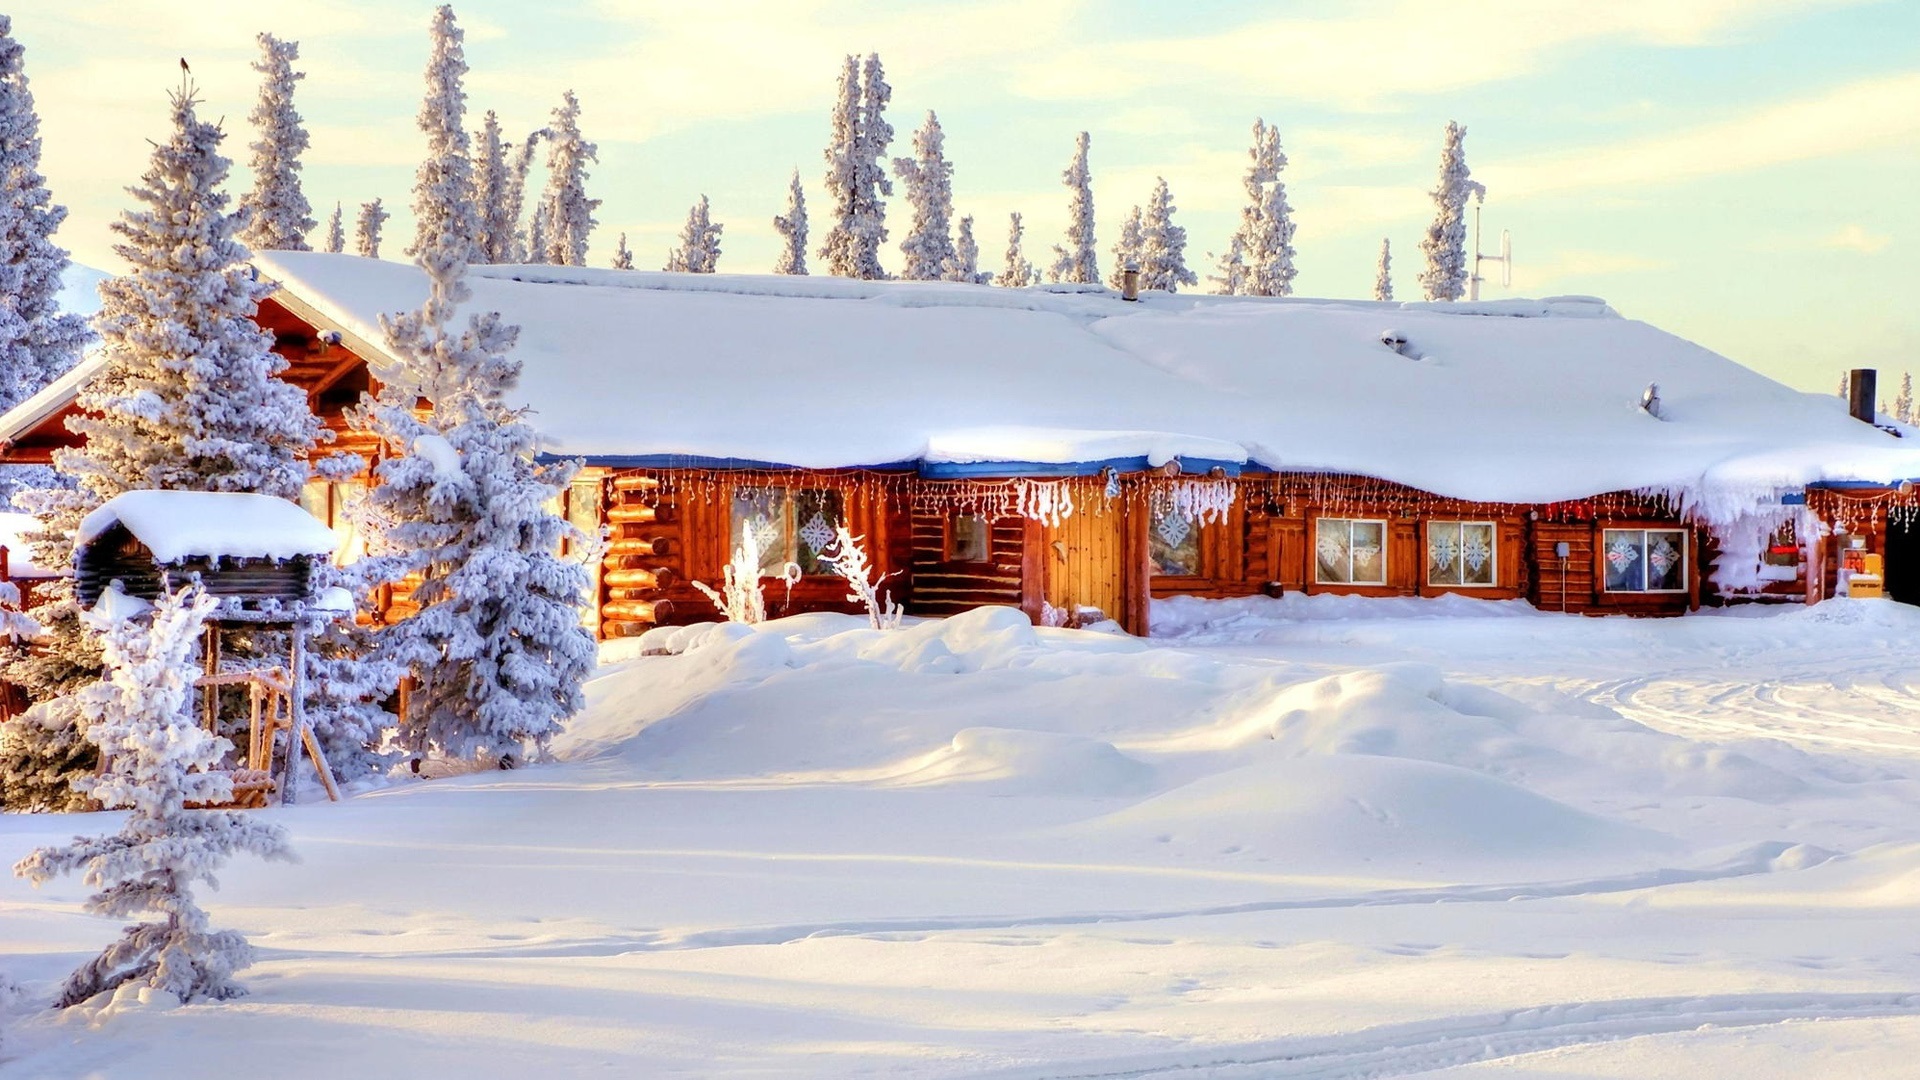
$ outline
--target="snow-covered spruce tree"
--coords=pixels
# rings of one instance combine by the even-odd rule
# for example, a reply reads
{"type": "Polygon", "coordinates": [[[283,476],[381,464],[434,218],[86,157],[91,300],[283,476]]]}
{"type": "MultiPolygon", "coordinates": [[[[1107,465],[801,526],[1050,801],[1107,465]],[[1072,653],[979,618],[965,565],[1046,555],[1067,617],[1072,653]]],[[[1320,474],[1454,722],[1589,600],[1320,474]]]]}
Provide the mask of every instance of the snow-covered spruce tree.
{"type": "Polygon", "coordinates": [[[548,222],[547,216],[537,210],[530,217],[530,221],[523,240],[521,261],[530,264],[542,264],[546,262],[548,222]]]}
{"type": "Polygon", "coordinates": [[[1230,238],[1227,253],[1217,257],[1218,274],[1209,275],[1208,280],[1218,286],[1216,291],[1218,295],[1232,296],[1245,294],[1248,273],[1245,257],[1245,246],[1243,238],[1237,233],[1230,238]]]}
{"type": "Polygon", "coordinates": [[[790,178],[789,200],[786,214],[776,216],[773,221],[775,229],[782,239],[782,250],[775,263],[774,274],[803,276],[807,274],[806,249],[808,230],[807,207],[797,167],[790,178]]]}
{"type": "Polygon", "coordinates": [[[382,200],[378,198],[361,205],[356,227],[356,251],[360,256],[378,259],[383,225],[392,215],[383,208],[382,200]]]}
{"type": "Polygon", "coordinates": [[[293,103],[295,83],[306,75],[291,68],[298,55],[299,43],[281,40],[266,32],[257,36],[262,56],[251,66],[264,77],[258,101],[249,117],[259,136],[250,146],[254,187],[240,202],[241,210],[250,216],[240,238],[253,250],[309,250],[305,237],[316,224],[301,186],[299,157],[309,146],[309,136],[293,103]]]}
{"type": "Polygon", "coordinates": [[[462,78],[469,69],[464,59],[463,32],[457,25],[451,4],[437,7],[430,30],[431,53],[425,77],[426,91],[417,120],[427,139],[427,153],[417,170],[413,206],[416,223],[415,241],[407,253],[415,256],[456,236],[465,246],[468,261],[479,258],[480,214],[472,199],[474,188],[469,136],[464,126],[466,101],[462,78]]]}
{"type": "Polygon", "coordinates": [[[1024,227],[1021,213],[1013,212],[1010,216],[1008,245],[1004,256],[1002,271],[992,280],[995,285],[1003,287],[1025,287],[1035,282],[1035,270],[1033,264],[1025,258],[1022,249],[1024,227]]]}
{"type": "Polygon", "coordinates": [[[1069,166],[1062,174],[1063,182],[1070,191],[1069,224],[1063,258],[1057,258],[1051,275],[1054,280],[1082,284],[1098,284],[1100,280],[1097,264],[1094,211],[1089,162],[1090,135],[1084,131],[1076,137],[1076,150],[1069,166]]]}
{"type": "Polygon", "coordinates": [[[1436,204],[1436,215],[1420,245],[1426,256],[1426,268],[1419,278],[1428,301],[1455,301],[1465,294],[1469,273],[1466,249],[1466,205],[1469,198],[1484,191],[1483,186],[1473,181],[1464,156],[1465,127],[1450,121],[1445,131],[1437,186],[1431,194],[1436,204]]]}
{"type": "Polygon", "coordinates": [[[1199,277],[1185,264],[1186,231],[1184,227],[1173,224],[1172,217],[1176,210],[1166,180],[1159,178],[1146,206],[1142,220],[1139,256],[1141,274],[1138,287],[1174,293],[1180,285],[1196,285],[1199,277]]]}
{"type": "MultiPolygon", "coordinates": [[[[536,243],[532,235],[535,224],[540,224],[540,231],[544,234],[544,223],[532,222],[523,230],[519,224],[524,213],[526,185],[536,149],[546,129],[540,129],[530,134],[516,149],[508,171],[504,197],[504,216],[513,229],[511,258],[504,261],[519,263],[539,261],[544,250],[544,235],[536,243]]],[[[537,220],[540,215],[536,212],[533,216],[537,220]]]]}
{"type": "Polygon", "coordinates": [[[634,268],[631,249],[628,244],[626,233],[622,231],[619,235],[612,263],[612,268],[620,270],[630,270],[634,268]]]}
{"type": "Polygon", "coordinates": [[[877,281],[887,276],[879,261],[879,252],[887,237],[884,196],[894,193],[883,163],[894,132],[883,116],[891,95],[878,54],[870,54],[863,65],[856,56],[848,55],[843,66],[826,157],[828,164],[827,187],[834,204],[834,223],[819,254],[827,260],[830,274],[877,281]]]}
{"type": "Polygon", "coordinates": [[[986,276],[978,271],[979,247],[973,231],[973,217],[967,214],[959,219],[956,236],[954,257],[943,276],[946,280],[974,284],[984,283],[986,276]]]}
{"type": "Polygon", "coordinates": [[[579,127],[580,106],[572,90],[563,94],[563,104],[553,110],[547,161],[548,179],[542,210],[547,219],[546,262],[556,265],[584,266],[590,232],[597,222],[592,213],[602,202],[586,196],[587,163],[597,161],[597,146],[583,139],[579,127]]]}
{"type": "Polygon", "coordinates": [[[1288,160],[1281,149],[1278,128],[1256,118],[1248,166],[1243,178],[1247,201],[1243,206],[1240,224],[1219,264],[1219,274],[1211,279],[1221,285],[1222,295],[1289,296],[1296,271],[1293,262],[1294,226],[1283,183],[1278,179],[1288,160]]]}
{"type": "Polygon", "coordinates": [[[665,271],[710,274],[716,272],[718,259],[721,253],[720,236],[725,226],[711,221],[708,197],[702,194],[699,201],[691,207],[688,219],[680,235],[681,245],[670,251],[665,271]]]}
{"type": "Polygon", "coordinates": [[[899,277],[910,280],[938,280],[947,275],[955,255],[951,232],[953,212],[951,180],[954,169],[944,156],[944,135],[935,112],[929,110],[922,126],[913,136],[914,156],[893,159],[893,166],[904,187],[904,196],[912,211],[912,224],[900,247],[906,258],[899,277]]]}
{"type": "MultiPolygon", "coordinates": [[[[271,289],[255,280],[246,264],[249,251],[234,238],[241,215],[227,213],[228,196],[220,190],[231,163],[218,152],[221,130],[198,119],[190,87],[173,97],[173,135],[155,150],[141,184],[129,190],[143,206],[125,212],[112,228],[122,239],[114,248],[131,269],[101,285],[102,308],[95,321],[105,345],[106,367],[80,391],[70,429],[86,439],[82,447],[56,451],[54,465],[77,486],[22,493],[20,503],[40,518],[44,531],[29,538],[36,557],[51,567],[71,564],[73,533],[86,512],[125,490],[157,488],[249,492],[296,498],[309,473],[304,458],[322,434],[301,390],[274,377],[287,363],[271,351],[273,339],[250,319],[258,303],[271,289]]],[[[69,731],[80,719],[70,692],[97,674],[98,652],[82,632],[69,578],[53,582],[31,614],[48,632],[33,656],[5,666],[0,675],[26,688],[37,703],[7,741],[14,746],[32,742],[75,765],[87,751],[69,731]]]]}
{"type": "Polygon", "coordinates": [[[345,239],[342,203],[337,201],[335,209],[329,217],[324,250],[328,253],[343,253],[345,245],[345,239]]]}
{"type": "Polygon", "coordinates": [[[577,466],[535,464],[536,432],[506,398],[518,380],[520,364],[509,355],[518,333],[493,313],[473,315],[458,333],[447,325],[466,298],[467,247],[457,235],[447,235],[418,258],[428,277],[429,296],[422,308],[382,322],[393,365],[376,372],[383,385],[380,398],[364,401],[353,420],[379,436],[392,455],[380,464],[362,506],[370,542],[369,575],[392,583],[415,575],[417,614],[376,631],[379,655],[409,671],[416,684],[399,727],[402,745],[415,755],[433,752],[460,758],[489,754],[505,763],[530,742],[542,746],[583,703],[579,684],[595,664],[595,643],[579,621],[587,577],[582,565],[555,555],[564,539],[584,539],[546,507],[565,489],[577,466]],[[431,404],[424,416],[415,411],[421,398],[431,404]]]}
{"type": "Polygon", "coordinates": [[[192,712],[194,654],[203,620],[216,604],[214,598],[191,588],[160,598],[147,622],[97,620],[107,659],[107,676],[80,694],[89,740],[100,748],[108,770],[79,784],[105,807],[130,811],[120,833],[34,851],[16,865],[14,872],[37,885],[77,870],[97,891],[85,904],[90,913],[118,919],[156,913],[160,921],[137,921],[105,951],[72,974],[55,1001],[66,1008],[131,982],[172,994],[183,1002],[231,998],[246,992],[231,977],[252,962],[252,950],[237,931],[212,931],[206,914],[193,899],[192,886],[199,882],[218,887],[214,874],[233,853],[249,853],[268,859],[292,860],[282,828],[259,815],[241,811],[187,810],[188,804],[220,803],[232,799],[232,775],[217,768],[233,747],[227,740],[203,729],[192,712]]]}
{"type": "Polygon", "coordinates": [[[1108,280],[1109,286],[1116,290],[1124,288],[1124,273],[1130,264],[1136,271],[1140,269],[1140,258],[1142,242],[1142,209],[1136,205],[1129,212],[1123,223],[1120,236],[1112,249],[1114,261],[1108,280]]]}
{"type": "Polygon", "coordinates": [[[1394,300],[1391,276],[1391,256],[1390,239],[1384,237],[1376,269],[1376,277],[1373,290],[1373,298],[1377,301],[1390,301],[1394,300]]]}
{"type": "Polygon", "coordinates": [[[11,18],[0,14],[0,411],[8,411],[73,366],[91,335],[83,316],[60,313],[58,302],[62,276],[69,265],[68,254],[50,239],[66,217],[66,208],[54,204],[39,169],[41,145],[38,118],[24,69],[24,49],[11,35],[11,18]]]}
{"type": "Polygon", "coordinates": [[[509,212],[508,200],[510,175],[499,119],[495,111],[487,110],[473,155],[473,200],[478,210],[480,227],[477,261],[493,264],[513,262],[517,230],[516,215],[509,212]]]}
{"type": "Polygon", "coordinates": [[[1892,404],[1893,418],[1902,423],[1910,424],[1914,422],[1912,375],[1908,372],[1903,374],[1899,391],[1892,404]]]}

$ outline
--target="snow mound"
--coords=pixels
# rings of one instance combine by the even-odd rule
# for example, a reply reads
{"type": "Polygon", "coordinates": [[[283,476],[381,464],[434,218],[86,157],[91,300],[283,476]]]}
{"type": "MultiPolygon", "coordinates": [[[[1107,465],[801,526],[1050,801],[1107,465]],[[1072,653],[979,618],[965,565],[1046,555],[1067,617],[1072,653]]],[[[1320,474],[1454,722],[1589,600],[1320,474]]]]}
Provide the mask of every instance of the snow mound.
{"type": "Polygon", "coordinates": [[[1079,736],[979,726],[956,732],[950,745],[930,755],[892,782],[902,785],[969,783],[994,794],[1061,796],[1118,796],[1143,794],[1153,787],[1155,769],[1122,753],[1108,742],[1079,736]]]}
{"type": "Polygon", "coordinates": [[[1307,867],[1350,867],[1357,861],[1405,867],[1526,859],[1565,861],[1594,857],[1619,857],[1668,851],[1674,844],[1659,833],[1603,819],[1526,790],[1467,769],[1421,761],[1345,754],[1292,758],[1270,753],[1257,763],[1207,777],[1068,830],[1109,841],[1125,838],[1205,852],[1225,851],[1307,867]]]}

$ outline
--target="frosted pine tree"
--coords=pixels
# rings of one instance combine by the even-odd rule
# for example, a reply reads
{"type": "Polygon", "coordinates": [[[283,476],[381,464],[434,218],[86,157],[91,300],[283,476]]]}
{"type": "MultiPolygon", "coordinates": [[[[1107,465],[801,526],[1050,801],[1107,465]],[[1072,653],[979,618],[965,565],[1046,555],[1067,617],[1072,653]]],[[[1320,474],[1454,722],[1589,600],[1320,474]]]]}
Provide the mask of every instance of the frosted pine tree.
{"type": "Polygon", "coordinates": [[[1130,265],[1138,272],[1141,268],[1140,262],[1142,242],[1142,209],[1135,205],[1123,221],[1119,239],[1112,248],[1114,262],[1108,278],[1108,285],[1116,290],[1124,289],[1124,273],[1130,265]]]}
{"type": "Polygon", "coordinates": [[[1009,237],[1001,271],[993,280],[993,284],[1002,287],[1027,287],[1036,281],[1035,267],[1024,256],[1022,246],[1024,227],[1021,213],[1015,212],[1010,214],[1009,237]]]}
{"type": "Polygon", "coordinates": [[[857,277],[857,250],[854,235],[859,206],[856,159],[860,112],[860,83],[858,59],[849,53],[844,60],[832,116],[829,142],[825,152],[828,169],[824,181],[832,204],[833,224],[818,254],[828,262],[828,274],[845,277],[857,277]]]}
{"type": "Polygon", "coordinates": [[[877,281],[887,276],[879,261],[879,250],[887,238],[884,195],[892,195],[892,185],[882,164],[894,131],[883,116],[892,95],[877,54],[870,54],[863,68],[857,56],[847,55],[843,66],[826,157],[829,166],[825,182],[833,204],[834,224],[818,254],[828,261],[829,274],[877,281]]]}
{"type": "MultiPolygon", "coordinates": [[[[509,168],[504,198],[504,217],[513,227],[512,256],[507,261],[516,263],[537,262],[544,255],[544,235],[536,242],[533,236],[534,223],[530,223],[524,230],[519,227],[525,207],[525,190],[537,146],[546,130],[542,129],[532,133],[517,148],[509,168]]],[[[533,216],[537,220],[540,215],[536,212],[533,216]]],[[[539,230],[544,234],[544,224],[539,230]]]]}
{"type": "Polygon", "coordinates": [[[978,268],[979,256],[979,245],[974,235],[972,215],[967,215],[959,219],[956,237],[954,256],[944,275],[946,280],[980,285],[985,282],[987,275],[981,274],[978,268]]]}
{"type": "Polygon", "coordinates": [[[1056,249],[1057,256],[1050,274],[1052,280],[1083,284],[1098,284],[1100,280],[1097,265],[1094,210],[1089,162],[1090,135],[1083,131],[1077,135],[1075,154],[1069,166],[1062,174],[1064,183],[1070,191],[1069,222],[1066,245],[1056,249]]]}
{"type": "Polygon", "coordinates": [[[383,208],[381,199],[377,198],[361,205],[356,226],[356,251],[360,256],[378,259],[383,225],[392,215],[383,208]]]}
{"type": "MultiPolygon", "coordinates": [[[[395,692],[403,672],[374,646],[375,627],[357,624],[353,610],[332,618],[331,613],[317,613],[310,620],[303,681],[306,715],[337,779],[344,784],[370,778],[391,765],[390,758],[374,749],[398,720],[384,705],[395,692]]],[[[342,567],[324,564],[316,569],[315,587],[346,589],[358,610],[372,612],[369,595],[377,583],[368,579],[360,563],[342,567]]]]}
{"type": "Polygon", "coordinates": [[[1391,276],[1391,258],[1390,239],[1383,238],[1382,245],[1377,265],[1373,296],[1376,301],[1390,301],[1394,300],[1391,276]]]}
{"type": "Polygon", "coordinates": [[[324,250],[328,253],[340,253],[344,251],[345,241],[342,204],[337,201],[335,209],[329,218],[324,250]]]}
{"type": "Polygon", "coordinates": [[[263,55],[251,66],[264,77],[259,99],[249,117],[259,136],[250,146],[254,188],[240,202],[241,210],[250,216],[240,238],[253,250],[309,250],[305,236],[316,224],[301,186],[299,157],[309,146],[309,136],[293,103],[294,86],[306,74],[292,70],[292,62],[298,58],[298,42],[282,41],[267,32],[256,36],[263,55]]]}
{"type": "Polygon", "coordinates": [[[666,271],[710,274],[715,272],[721,251],[719,239],[724,226],[711,221],[708,197],[702,194],[699,201],[691,207],[688,219],[681,233],[681,246],[670,251],[666,271]]]}
{"type": "Polygon", "coordinates": [[[537,210],[531,215],[524,239],[522,261],[529,264],[542,264],[546,262],[548,223],[548,217],[537,210]]]}
{"type": "Polygon", "coordinates": [[[1245,246],[1243,238],[1237,233],[1230,238],[1227,254],[1218,257],[1218,274],[1210,275],[1208,280],[1216,284],[1218,295],[1245,295],[1248,273],[1245,257],[1245,246]]]}
{"type": "Polygon", "coordinates": [[[619,236],[612,264],[612,268],[619,270],[630,270],[634,269],[632,253],[628,245],[627,234],[623,232],[619,236]]]}
{"type": "Polygon", "coordinates": [[[9,410],[73,366],[91,335],[84,317],[59,312],[58,300],[62,277],[69,264],[68,254],[50,239],[66,217],[66,208],[53,204],[41,172],[39,122],[24,69],[24,49],[11,35],[11,19],[0,14],[0,411],[9,410]]]}
{"type": "Polygon", "coordinates": [[[463,32],[457,25],[451,4],[437,7],[430,31],[432,51],[426,73],[426,92],[417,122],[427,139],[427,153],[417,170],[413,206],[416,225],[415,239],[407,254],[416,255],[453,237],[466,246],[468,258],[479,257],[480,217],[472,197],[474,188],[469,136],[464,126],[466,101],[462,78],[469,69],[464,59],[463,32]]]}
{"type": "Polygon", "coordinates": [[[119,833],[32,852],[15,866],[15,873],[38,885],[76,871],[97,891],[85,904],[87,912],[116,919],[156,914],[160,921],[136,921],[105,951],[73,973],[59,993],[55,1005],[68,1008],[130,982],[172,994],[183,1002],[232,998],[246,992],[231,976],[252,963],[252,950],[237,931],[215,931],[191,894],[196,883],[217,887],[215,873],[233,854],[248,853],[267,859],[292,860],[281,826],[246,811],[187,809],[189,804],[221,803],[232,799],[232,775],[218,768],[233,748],[228,741],[205,730],[193,714],[194,654],[203,622],[216,600],[190,588],[161,598],[147,622],[97,620],[107,659],[107,676],[80,694],[89,740],[99,748],[108,769],[78,784],[105,807],[130,811],[119,833]]]}
{"type": "Polygon", "coordinates": [[[1465,207],[1469,197],[1484,193],[1484,187],[1471,179],[1464,155],[1465,127],[1450,121],[1445,132],[1437,186],[1431,194],[1436,204],[1436,217],[1429,226],[1421,247],[1426,256],[1426,268],[1419,278],[1428,301],[1456,301],[1465,293],[1469,274],[1465,245],[1466,233],[1465,207]]]}
{"type": "Polygon", "coordinates": [[[1280,144],[1278,128],[1256,118],[1248,167],[1243,179],[1247,200],[1242,209],[1241,222],[1219,264],[1219,273],[1211,279],[1220,285],[1224,295],[1289,296],[1296,273],[1293,261],[1295,251],[1291,243],[1295,229],[1280,174],[1288,162],[1280,144]]]}
{"type": "Polygon", "coordinates": [[[774,273],[785,275],[807,275],[806,252],[808,225],[806,202],[797,167],[791,177],[787,213],[775,217],[773,222],[776,232],[782,237],[782,250],[774,266],[774,273]]]}
{"type": "Polygon", "coordinates": [[[1176,210],[1167,181],[1159,177],[1143,214],[1138,255],[1140,272],[1139,288],[1174,293],[1180,285],[1196,285],[1199,277],[1185,264],[1186,230],[1171,220],[1176,210]]]}
{"type": "Polygon", "coordinates": [[[510,174],[500,123],[496,111],[487,110],[473,158],[473,202],[479,213],[478,261],[493,264],[513,262],[517,230],[516,214],[510,212],[508,201],[510,174]]]}
{"type": "Polygon", "coordinates": [[[1900,389],[1893,403],[1893,417],[1901,423],[1910,424],[1914,422],[1912,377],[1910,372],[1903,373],[1900,389]]]}
{"type": "Polygon", "coordinates": [[[394,366],[381,371],[382,397],[364,404],[356,421],[376,432],[393,455],[381,463],[363,506],[370,537],[370,573],[387,582],[416,576],[418,613],[376,632],[380,655],[410,671],[416,683],[400,725],[401,744],[415,754],[435,752],[465,759],[486,754],[506,764],[529,742],[541,747],[583,703],[579,685],[595,664],[595,642],[579,621],[588,578],[582,564],[555,555],[563,542],[585,539],[547,508],[566,488],[576,464],[537,465],[537,433],[509,400],[521,367],[509,354],[519,331],[502,324],[497,313],[475,314],[458,333],[447,325],[467,297],[466,246],[454,235],[420,253],[430,288],[423,308],[382,322],[394,366]],[[422,397],[431,404],[424,417],[415,408],[422,397]]]}
{"type": "Polygon", "coordinates": [[[944,135],[935,112],[929,110],[922,127],[913,136],[914,157],[894,158],[893,166],[904,187],[904,196],[912,211],[912,224],[900,247],[906,258],[899,277],[910,280],[937,280],[947,275],[955,256],[952,234],[952,165],[944,158],[944,135]]]}
{"type": "Polygon", "coordinates": [[[552,111],[552,125],[548,129],[548,183],[542,209],[547,221],[545,261],[555,265],[584,266],[590,232],[597,222],[592,213],[602,202],[586,196],[587,163],[597,161],[597,146],[583,139],[579,127],[580,106],[572,90],[563,94],[563,104],[552,111]]]}

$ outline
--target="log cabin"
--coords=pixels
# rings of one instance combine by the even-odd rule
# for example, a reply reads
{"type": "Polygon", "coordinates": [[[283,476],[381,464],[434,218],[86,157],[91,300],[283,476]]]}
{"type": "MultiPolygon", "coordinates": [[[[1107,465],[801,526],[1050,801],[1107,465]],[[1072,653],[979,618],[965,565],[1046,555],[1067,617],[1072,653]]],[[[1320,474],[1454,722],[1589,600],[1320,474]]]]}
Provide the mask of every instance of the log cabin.
{"type": "MultiPolygon", "coordinates": [[[[470,310],[493,310],[518,327],[519,395],[552,458],[581,461],[561,509],[582,531],[607,537],[596,564],[589,620],[603,638],[717,616],[694,582],[715,583],[746,530],[755,533],[767,577],[797,565],[797,582],[769,586],[772,613],[853,609],[823,561],[836,524],[848,525],[908,612],[938,617],[988,603],[1018,606],[1040,623],[1081,624],[1109,618],[1131,633],[1150,633],[1154,601],[1174,596],[1469,596],[1582,614],[1673,615],[1741,599],[1819,601],[1845,586],[1849,553],[1870,550],[1905,563],[1907,599],[1920,601],[1920,554],[1904,536],[1919,511],[1920,443],[1829,396],[1800,393],[1587,297],[1439,304],[1142,294],[1135,301],[1099,287],[995,288],[957,284],[512,266],[472,267],[470,310]]],[[[399,451],[350,426],[346,412],[388,364],[379,317],[419,305],[427,285],[417,267],[344,255],[272,252],[256,256],[257,271],[278,286],[256,317],[339,446],[370,458],[399,451]]],[[[0,419],[0,462],[43,462],[76,439],[63,425],[97,357],[0,419]]],[[[305,506],[340,532],[343,558],[358,551],[346,510],[362,481],[311,484],[305,506]]]]}

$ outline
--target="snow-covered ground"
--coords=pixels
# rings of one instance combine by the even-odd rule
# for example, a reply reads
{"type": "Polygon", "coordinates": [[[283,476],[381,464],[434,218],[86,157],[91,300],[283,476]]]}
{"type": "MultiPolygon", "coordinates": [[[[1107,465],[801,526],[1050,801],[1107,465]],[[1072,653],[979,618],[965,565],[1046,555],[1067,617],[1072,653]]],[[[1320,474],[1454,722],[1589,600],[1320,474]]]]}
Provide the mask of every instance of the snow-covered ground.
{"type": "MultiPolygon", "coordinates": [[[[882,634],[835,615],[683,635],[684,655],[609,660],[552,766],[400,785],[284,812],[301,865],[235,864],[208,906],[260,947],[248,999],[172,1010],[121,1004],[7,1018],[0,1077],[184,1077],[239,1070],[277,1077],[884,1076],[1110,1077],[1787,1078],[1912,1075],[1920,1032],[1920,610],[1876,600],[1663,621],[1579,619],[1472,601],[1289,599],[1160,605],[1164,641],[1030,628],[1016,612],[989,610],[882,634]]],[[[79,881],[36,890],[0,883],[0,968],[39,997],[118,928],[79,914],[79,881]]],[[[0,818],[0,860],[112,821],[103,816],[0,818]]]]}

